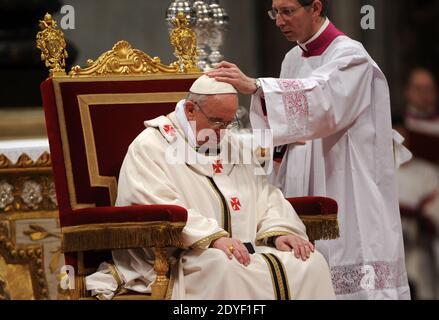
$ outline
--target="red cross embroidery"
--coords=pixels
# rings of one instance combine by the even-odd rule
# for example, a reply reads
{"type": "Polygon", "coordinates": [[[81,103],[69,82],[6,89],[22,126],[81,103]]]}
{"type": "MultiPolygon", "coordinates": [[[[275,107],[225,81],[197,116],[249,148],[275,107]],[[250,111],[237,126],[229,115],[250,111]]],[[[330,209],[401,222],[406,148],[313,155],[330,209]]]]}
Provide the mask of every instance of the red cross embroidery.
{"type": "Polygon", "coordinates": [[[239,198],[238,198],[234,197],[236,198],[231,198],[231,205],[233,210],[236,211],[240,211],[241,209],[241,204],[239,198]]]}
{"type": "Polygon", "coordinates": [[[175,136],[176,134],[176,132],[174,128],[172,127],[174,126],[168,125],[164,125],[163,128],[166,133],[167,134],[171,136],[175,136]]]}
{"type": "Polygon", "coordinates": [[[222,173],[223,167],[223,166],[220,160],[218,160],[213,164],[212,165],[215,172],[216,173],[222,173]]]}

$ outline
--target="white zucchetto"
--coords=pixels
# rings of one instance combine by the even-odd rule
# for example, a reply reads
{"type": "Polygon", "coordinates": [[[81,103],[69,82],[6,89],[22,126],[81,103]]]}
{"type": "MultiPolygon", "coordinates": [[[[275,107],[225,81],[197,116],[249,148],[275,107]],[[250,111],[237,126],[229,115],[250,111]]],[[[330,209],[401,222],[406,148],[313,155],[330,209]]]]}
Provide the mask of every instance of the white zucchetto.
{"type": "Polygon", "coordinates": [[[203,75],[195,81],[189,91],[195,94],[207,95],[228,94],[236,94],[238,93],[235,88],[231,85],[223,82],[219,82],[214,79],[207,76],[203,75]]]}

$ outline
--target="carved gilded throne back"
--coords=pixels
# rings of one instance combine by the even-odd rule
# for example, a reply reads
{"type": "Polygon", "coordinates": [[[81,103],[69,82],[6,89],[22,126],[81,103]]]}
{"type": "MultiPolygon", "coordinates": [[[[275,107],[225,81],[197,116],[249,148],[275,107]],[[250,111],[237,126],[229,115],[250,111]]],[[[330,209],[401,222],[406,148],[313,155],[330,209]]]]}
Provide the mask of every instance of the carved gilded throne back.
{"type": "Polygon", "coordinates": [[[167,247],[180,247],[180,232],[185,224],[186,212],[172,208],[153,208],[152,218],[145,215],[147,208],[139,213],[133,212],[132,221],[125,221],[127,214],[116,210],[114,206],[117,194],[117,180],[122,162],[130,143],[144,128],[143,121],[173,112],[176,103],[185,97],[191,85],[201,74],[197,64],[195,32],[189,29],[184,14],[178,15],[171,36],[171,42],[175,48],[176,61],[168,65],[162,63],[158,57],[153,58],[140,50],[134,48],[126,41],[119,41],[109,50],[95,60],[88,60],[85,68],[76,66],[67,74],[65,70],[65,60],[68,56],[63,35],[50,15],[46,14],[39,26],[43,29],[37,36],[37,45],[42,51],[41,57],[49,68],[49,77],[41,86],[51,153],[62,231],[62,249],[65,254],[66,264],[75,267],[77,289],[75,297],[86,297],[82,278],[96,270],[99,263],[109,258],[109,250],[116,248],[127,248],[149,246],[155,248],[160,261],[156,262],[158,281],[153,288],[153,297],[163,297],[167,289],[166,276],[168,269],[163,250],[167,247]]]}

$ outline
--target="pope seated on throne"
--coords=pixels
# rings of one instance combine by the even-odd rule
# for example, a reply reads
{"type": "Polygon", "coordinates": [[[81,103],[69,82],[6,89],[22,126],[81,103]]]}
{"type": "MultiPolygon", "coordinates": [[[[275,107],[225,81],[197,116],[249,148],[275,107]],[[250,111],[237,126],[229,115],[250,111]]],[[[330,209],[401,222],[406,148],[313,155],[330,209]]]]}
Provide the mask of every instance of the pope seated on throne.
{"type": "MultiPolygon", "coordinates": [[[[156,299],[331,299],[335,298],[327,263],[311,242],[321,239],[332,239],[338,237],[337,204],[330,198],[303,198],[285,199],[281,192],[268,183],[265,175],[254,174],[261,171],[260,157],[248,163],[242,155],[247,152],[242,136],[230,129],[237,127],[235,119],[238,103],[236,90],[232,86],[204,77],[196,67],[196,44],[193,37],[191,46],[179,46],[179,32],[172,33],[177,61],[167,66],[122,40],[84,69],[75,66],[67,76],[64,70],[65,45],[62,46],[62,59],[53,59],[47,47],[61,35],[50,15],[46,16],[37,40],[51,75],[41,86],[62,228],[62,248],[68,264],[75,269],[75,288],[70,289],[70,296],[75,299],[94,297],[101,299],[149,298],[156,299]],[[175,150],[184,150],[184,157],[173,157],[175,150]],[[207,141],[211,152],[206,154],[203,148],[207,141]]],[[[191,34],[183,22],[175,25],[184,35],[191,34]]]]}
{"type": "MultiPolygon", "coordinates": [[[[238,106],[237,91],[231,86],[202,75],[192,86],[187,99],[178,102],[175,112],[145,122],[146,129],[136,138],[129,148],[121,169],[116,206],[126,206],[140,204],[172,204],[184,207],[188,212],[188,219],[182,233],[184,249],[168,253],[175,256],[176,262],[171,271],[172,299],[335,299],[328,266],[322,255],[316,251],[308,239],[304,225],[292,207],[279,190],[269,184],[265,176],[256,176],[257,161],[251,164],[244,163],[241,158],[232,160],[224,155],[228,149],[230,154],[241,153],[239,139],[229,129],[233,124],[238,106]],[[219,146],[217,153],[204,154],[196,151],[198,146],[206,141],[201,131],[211,129],[213,138],[219,146]],[[189,154],[186,158],[170,161],[169,154],[183,149],[189,154]]],[[[149,292],[155,279],[152,251],[147,249],[130,249],[126,250],[114,250],[112,254],[114,265],[102,264],[98,272],[86,278],[87,289],[103,298],[111,298],[121,290],[129,290],[145,293],[149,292]]]]}

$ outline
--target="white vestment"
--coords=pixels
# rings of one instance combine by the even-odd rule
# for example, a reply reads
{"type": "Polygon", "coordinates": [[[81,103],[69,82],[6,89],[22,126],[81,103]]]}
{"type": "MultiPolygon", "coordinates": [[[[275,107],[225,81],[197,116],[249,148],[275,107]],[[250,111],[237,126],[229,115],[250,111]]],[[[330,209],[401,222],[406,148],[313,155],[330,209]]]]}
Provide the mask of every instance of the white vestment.
{"type": "MultiPolygon", "coordinates": [[[[307,262],[295,258],[292,252],[281,252],[266,245],[266,241],[270,236],[292,234],[307,240],[304,226],[292,207],[284,198],[280,190],[269,185],[265,176],[254,176],[255,166],[228,162],[224,150],[237,151],[239,143],[230,133],[223,141],[220,156],[206,156],[199,153],[187,143],[186,136],[176,115],[172,114],[145,122],[147,129],[140,134],[130,146],[120,173],[117,202],[118,207],[136,204],[168,204],[182,206],[188,210],[188,219],[183,231],[183,244],[188,249],[182,252],[171,272],[173,280],[172,299],[181,299],[335,299],[328,264],[317,250],[307,262]],[[251,243],[257,252],[251,256],[251,264],[246,267],[238,263],[237,259],[229,260],[223,251],[209,247],[212,241],[228,235],[245,243],[251,243]],[[186,159],[172,158],[173,153],[182,151],[187,153],[186,159]]],[[[151,251],[147,249],[113,250],[113,260],[125,288],[140,292],[150,292],[155,276],[152,266],[151,251]]],[[[109,299],[117,286],[103,265],[100,272],[87,277],[87,288],[97,294],[103,292],[109,299]]]]}
{"type": "Polygon", "coordinates": [[[259,93],[253,96],[250,116],[253,129],[273,129],[274,146],[289,145],[274,184],[282,189],[285,196],[325,196],[333,198],[338,202],[341,236],[338,240],[317,242],[317,247],[327,259],[331,269],[333,284],[338,299],[410,299],[404,259],[404,252],[395,174],[395,165],[389,91],[385,76],[360,43],[354,41],[343,35],[334,37],[324,32],[314,47],[325,46],[322,53],[305,57],[298,45],[287,54],[283,63],[280,79],[261,78],[263,94],[259,93]],[[261,97],[265,97],[266,114],[263,106],[261,97]],[[296,143],[306,140],[306,144],[296,143]]]}

